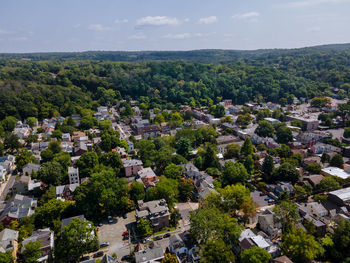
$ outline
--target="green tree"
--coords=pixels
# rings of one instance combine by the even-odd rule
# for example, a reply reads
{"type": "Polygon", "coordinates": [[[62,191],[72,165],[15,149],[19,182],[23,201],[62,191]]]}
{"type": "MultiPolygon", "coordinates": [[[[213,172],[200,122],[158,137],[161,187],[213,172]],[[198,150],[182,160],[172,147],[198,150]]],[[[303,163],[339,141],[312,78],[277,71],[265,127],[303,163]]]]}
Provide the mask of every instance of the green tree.
{"type": "Polygon", "coordinates": [[[223,173],[222,182],[224,186],[239,183],[245,183],[248,178],[249,180],[249,175],[246,169],[242,163],[234,163],[230,161],[226,162],[224,167],[223,169],[223,173]]]}
{"type": "Polygon", "coordinates": [[[149,235],[152,235],[153,231],[151,223],[149,220],[142,218],[141,217],[137,223],[136,230],[136,231],[139,237],[144,238],[151,236],[149,235]]]}
{"type": "Polygon", "coordinates": [[[190,179],[185,179],[179,182],[178,186],[179,196],[180,200],[185,202],[192,199],[193,198],[194,190],[194,185],[193,181],[189,178],[190,179]]]}
{"type": "Polygon", "coordinates": [[[17,122],[17,119],[15,117],[11,116],[7,116],[6,118],[1,121],[1,124],[5,132],[12,132],[16,126],[17,122]]]}
{"type": "Polygon", "coordinates": [[[165,252],[164,257],[161,262],[162,263],[178,263],[177,257],[174,254],[170,253],[166,253],[165,252]]]}
{"type": "Polygon", "coordinates": [[[282,144],[286,144],[291,141],[293,140],[293,136],[292,131],[291,129],[285,126],[280,126],[277,130],[276,132],[277,142],[282,144]]]}
{"type": "Polygon", "coordinates": [[[165,168],[163,173],[167,178],[176,179],[180,179],[182,177],[183,167],[172,163],[165,168]]]}
{"type": "Polygon", "coordinates": [[[58,141],[51,141],[48,146],[48,150],[49,150],[54,154],[60,153],[62,150],[61,145],[60,147],[60,142],[58,141]]]}
{"type": "Polygon", "coordinates": [[[337,154],[335,155],[334,155],[332,159],[330,161],[330,166],[336,167],[343,168],[344,164],[344,162],[343,158],[341,154],[337,154]]]}
{"type": "Polygon", "coordinates": [[[4,146],[2,142],[0,142],[0,156],[3,156],[4,154],[4,146]]]}
{"type": "Polygon", "coordinates": [[[330,156],[325,152],[324,152],[321,157],[321,162],[324,163],[328,163],[330,160],[330,156]]]}
{"type": "Polygon", "coordinates": [[[70,205],[70,202],[64,202],[60,200],[56,199],[51,199],[46,203],[36,209],[34,216],[34,223],[36,228],[45,228],[50,227],[50,228],[55,230],[56,233],[58,233],[60,229],[61,219],[62,214],[63,214],[70,205]]]}
{"type": "Polygon", "coordinates": [[[63,184],[64,182],[68,180],[68,177],[64,169],[59,162],[47,162],[43,164],[39,170],[37,175],[40,180],[49,185],[55,185],[55,186],[63,184]]]}
{"type": "Polygon", "coordinates": [[[177,153],[185,157],[186,158],[188,157],[189,153],[192,149],[191,145],[191,141],[187,138],[185,137],[183,137],[179,139],[177,143],[177,153]]]}
{"type": "Polygon", "coordinates": [[[29,117],[26,119],[26,123],[32,128],[36,125],[37,125],[38,121],[37,118],[33,117],[29,117]]]}
{"type": "Polygon", "coordinates": [[[244,165],[248,173],[248,174],[252,174],[254,170],[254,161],[252,157],[252,155],[248,155],[244,161],[244,165]]]}
{"type": "Polygon", "coordinates": [[[225,110],[224,106],[220,105],[216,105],[214,111],[214,117],[216,118],[220,118],[224,116],[225,114],[225,110]]]}
{"type": "Polygon", "coordinates": [[[10,250],[6,251],[5,253],[1,252],[0,253],[0,262],[5,263],[13,263],[14,261],[14,259],[12,255],[12,251],[10,250]]]}
{"type": "Polygon", "coordinates": [[[60,140],[61,138],[62,140],[62,131],[61,130],[57,130],[57,129],[53,131],[52,134],[52,138],[55,138],[60,140]]]}
{"type": "Polygon", "coordinates": [[[271,181],[271,178],[274,167],[274,164],[273,157],[269,155],[267,155],[264,159],[264,161],[261,167],[261,172],[265,181],[267,182],[271,181]]]}
{"type": "Polygon", "coordinates": [[[298,228],[288,233],[284,233],[282,237],[282,241],[281,248],[285,255],[286,255],[290,258],[295,262],[310,262],[315,259],[318,255],[322,254],[323,250],[322,246],[317,242],[313,236],[309,234],[301,228],[298,228]]]}
{"type": "Polygon", "coordinates": [[[297,218],[298,218],[297,207],[295,204],[288,200],[289,201],[283,201],[278,205],[276,205],[273,211],[274,211],[279,219],[280,223],[281,221],[283,231],[287,231],[291,229],[297,218]]]}
{"type": "Polygon", "coordinates": [[[310,164],[306,167],[306,169],[307,171],[313,174],[319,174],[322,168],[320,164],[316,163],[312,163],[310,164]]]}
{"type": "Polygon", "coordinates": [[[338,224],[334,231],[333,238],[334,247],[333,245],[331,248],[331,255],[334,260],[332,261],[335,262],[347,262],[350,257],[350,222],[342,218],[338,221],[338,224]]]}
{"type": "Polygon", "coordinates": [[[241,148],[241,154],[245,156],[252,155],[254,151],[253,152],[253,147],[250,137],[247,137],[244,142],[244,143],[241,148]]]}
{"type": "Polygon", "coordinates": [[[81,157],[80,157],[77,162],[77,167],[79,168],[80,178],[87,177],[93,172],[93,168],[99,164],[99,160],[96,152],[89,152],[82,154],[81,157]]]}
{"type": "Polygon", "coordinates": [[[203,167],[202,165],[203,170],[204,170],[211,167],[214,168],[220,168],[220,165],[219,160],[216,154],[216,147],[213,145],[207,144],[204,150],[203,161],[203,167]]]}
{"type": "Polygon", "coordinates": [[[262,137],[273,137],[274,133],[275,130],[273,125],[269,122],[265,120],[261,120],[263,121],[260,121],[258,126],[255,131],[256,134],[262,137]]]}
{"type": "Polygon", "coordinates": [[[237,218],[232,218],[229,214],[223,213],[217,208],[212,208],[208,209],[204,208],[201,208],[190,213],[190,219],[191,226],[190,233],[193,239],[197,241],[200,244],[204,244],[213,239],[223,239],[226,244],[232,245],[237,243],[242,228],[238,224],[237,218]]]}
{"type": "Polygon", "coordinates": [[[68,167],[72,165],[71,158],[70,154],[66,152],[61,152],[57,154],[56,153],[53,159],[54,162],[57,162],[61,164],[61,165],[65,170],[69,168],[68,167]]]}
{"type": "Polygon", "coordinates": [[[134,181],[135,182],[132,182],[130,189],[130,195],[131,199],[135,201],[136,203],[139,200],[144,200],[146,195],[145,188],[144,190],[144,185],[142,183],[134,181]]]}
{"type": "Polygon", "coordinates": [[[97,119],[95,117],[89,116],[84,116],[80,121],[80,128],[84,130],[87,130],[94,127],[96,124],[97,126],[97,119]]]}
{"type": "Polygon", "coordinates": [[[348,138],[350,138],[350,127],[345,127],[344,130],[343,137],[348,138]]]}
{"type": "Polygon", "coordinates": [[[41,163],[49,162],[53,160],[54,156],[54,154],[51,150],[47,149],[48,150],[44,150],[40,152],[41,159],[41,163]]]}
{"type": "Polygon", "coordinates": [[[235,256],[233,252],[231,247],[221,239],[218,239],[214,240],[210,240],[206,243],[202,245],[201,246],[201,251],[202,255],[201,258],[201,262],[208,263],[216,262],[225,263],[230,263],[235,261],[235,256]]]}
{"type": "Polygon", "coordinates": [[[317,186],[317,188],[321,191],[332,191],[337,190],[341,188],[341,184],[339,183],[337,179],[331,176],[329,177],[324,177],[317,186]]]}
{"type": "Polygon", "coordinates": [[[63,228],[60,238],[58,239],[57,246],[55,252],[55,261],[60,262],[77,262],[80,257],[84,254],[90,252],[94,250],[98,247],[98,241],[95,229],[92,222],[87,221],[83,221],[78,218],[74,218],[71,223],[70,223],[63,228]]]}
{"type": "Polygon", "coordinates": [[[272,259],[271,254],[269,254],[266,250],[256,246],[254,246],[252,247],[244,250],[241,255],[241,262],[244,263],[268,263],[272,259]]]}
{"type": "Polygon", "coordinates": [[[21,145],[19,141],[19,137],[16,135],[12,133],[8,133],[5,137],[4,142],[4,147],[5,149],[9,149],[12,153],[13,152],[21,147],[21,145]]]}
{"type": "Polygon", "coordinates": [[[119,178],[112,168],[105,168],[99,172],[91,174],[90,182],[83,184],[77,188],[74,193],[74,199],[76,202],[76,206],[82,214],[89,218],[99,219],[104,216],[125,213],[129,208],[130,201],[128,195],[129,189],[127,180],[124,178],[119,178]]]}
{"type": "Polygon", "coordinates": [[[36,162],[36,158],[33,156],[32,152],[28,150],[25,148],[23,148],[18,151],[16,155],[16,166],[19,171],[22,171],[22,168],[27,164],[33,162],[35,163],[36,162]]]}
{"type": "Polygon", "coordinates": [[[276,169],[274,170],[273,175],[273,179],[276,181],[291,181],[294,185],[299,179],[300,175],[299,171],[295,168],[295,166],[287,162],[288,163],[284,163],[276,169]]]}
{"type": "Polygon", "coordinates": [[[239,158],[240,153],[241,149],[241,147],[237,144],[230,144],[226,146],[226,152],[224,154],[224,158],[226,159],[239,158]]]}
{"type": "Polygon", "coordinates": [[[41,254],[41,249],[42,245],[40,241],[30,241],[24,246],[23,257],[25,262],[28,263],[36,263],[39,258],[40,258],[41,254]]]}

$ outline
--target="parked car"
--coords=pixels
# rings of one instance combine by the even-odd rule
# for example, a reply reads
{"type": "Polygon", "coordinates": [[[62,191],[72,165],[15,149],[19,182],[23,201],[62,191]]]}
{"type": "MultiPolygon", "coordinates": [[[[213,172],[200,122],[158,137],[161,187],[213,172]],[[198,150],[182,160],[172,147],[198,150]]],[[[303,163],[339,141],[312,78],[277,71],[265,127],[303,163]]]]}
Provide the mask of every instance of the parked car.
{"type": "Polygon", "coordinates": [[[98,224],[99,228],[100,227],[104,225],[101,223],[98,224]]]}
{"type": "Polygon", "coordinates": [[[109,224],[113,223],[113,219],[112,216],[108,216],[108,222],[109,224]]]}
{"type": "Polygon", "coordinates": [[[127,219],[127,214],[123,214],[123,219],[127,219]]]}
{"type": "Polygon", "coordinates": [[[160,240],[164,238],[161,236],[157,236],[153,239],[156,240],[160,240]]]}
{"type": "Polygon", "coordinates": [[[80,261],[85,261],[90,259],[90,256],[86,256],[82,257],[80,261]]]}
{"type": "Polygon", "coordinates": [[[93,255],[93,259],[94,258],[102,257],[104,253],[103,251],[99,251],[93,255]]]}
{"type": "Polygon", "coordinates": [[[166,233],[163,237],[163,238],[167,238],[171,236],[171,234],[170,233],[166,233]]]}
{"type": "Polygon", "coordinates": [[[150,239],[152,238],[145,238],[147,239],[143,239],[142,242],[144,244],[152,240],[150,239]]]}
{"type": "Polygon", "coordinates": [[[108,242],[101,242],[100,245],[101,249],[102,247],[106,247],[110,245],[110,243],[108,242]]]}
{"type": "Polygon", "coordinates": [[[130,255],[126,255],[122,257],[121,260],[124,261],[131,261],[132,259],[132,257],[130,255]]]}

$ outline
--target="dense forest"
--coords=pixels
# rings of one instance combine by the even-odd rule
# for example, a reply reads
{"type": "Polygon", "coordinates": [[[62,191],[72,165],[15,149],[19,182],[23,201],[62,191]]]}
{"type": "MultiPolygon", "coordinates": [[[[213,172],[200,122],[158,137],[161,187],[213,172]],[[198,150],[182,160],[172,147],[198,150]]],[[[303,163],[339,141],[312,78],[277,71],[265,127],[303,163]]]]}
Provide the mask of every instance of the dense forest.
{"type": "Polygon", "coordinates": [[[79,112],[80,108],[94,109],[100,104],[106,104],[123,98],[128,100],[135,99],[148,104],[152,108],[173,108],[182,104],[188,104],[194,106],[210,106],[222,99],[232,99],[234,103],[241,104],[248,101],[267,102],[279,102],[283,99],[291,100],[294,96],[308,98],[323,94],[332,95],[332,87],[340,88],[339,97],[347,97],[350,86],[350,45],[329,45],[302,49],[282,50],[259,50],[253,51],[207,50],[176,52],[98,52],[64,53],[0,54],[0,119],[11,115],[22,119],[32,115],[41,119],[60,114],[64,116],[79,112]]]}

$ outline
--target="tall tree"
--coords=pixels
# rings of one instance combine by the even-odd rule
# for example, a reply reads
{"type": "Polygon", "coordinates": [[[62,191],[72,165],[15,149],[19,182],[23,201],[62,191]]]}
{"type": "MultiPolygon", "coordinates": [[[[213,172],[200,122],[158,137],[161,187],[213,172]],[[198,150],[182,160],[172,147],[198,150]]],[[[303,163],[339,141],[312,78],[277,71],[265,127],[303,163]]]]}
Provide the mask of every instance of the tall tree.
{"type": "Polygon", "coordinates": [[[332,159],[330,161],[330,166],[332,166],[342,168],[344,167],[344,162],[343,158],[341,154],[337,154],[335,155],[334,155],[332,159]]]}
{"type": "Polygon", "coordinates": [[[310,262],[316,258],[319,255],[323,253],[323,249],[321,245],[317,242],[313,236],[309,234],[301,228],[298,228],[294,230],[287,233],[283,234],[281,248],[284,253],[295,262],[310,262]]]}
{"type": "Polygon", "coordinates": [[[210,240],[206,243],[202,245],[201,246],[201,252],[202,254],[201,258],[201,262],[208,263],[216,262],[225,263],[230,263],[235,261],[235,256],[232,250],[231,246],[230,246],[221,239],[217,239],[215,240],[210,240]]]}
{"type": "Polygon", "coordinates": [[[250,137],[247,137],[244,142],[244,143],[241,148],[241,154],[245,156],[252,155],[253,153],[253,147],[250,137]]]}
{"type": "Polygon", "coordinates": [[[230,161],[229,161],[227,162],[226,162],[224,167],[223,172],[222,182],[224,186],[239,183],[245,183],[246,180],[249,179],[249,175],[246,169],[242,163],[234,163],[230,161]]]}
{"type": "Polygon", "coordinates": [[[40,241],[31,241],[25,245],[24,248],[23,254],[24,262],[29,263],[36,263],[39,258],[40,258],[41,254],[41,249],[42,245],[40,241]]]}
{"type": "Polygon", "coordinates": [[[80,257],[84,254],[90,252],[94,250],[98,247],[98,241],[95,229],[92,222],[87,221],[83,221],[78,218],[74,218],[72,222],[65,226],[62,230],[61,235],[57,242],[57,246],[55,252],[55,261],[60,262],[77,262],[80,257]]]}
{"type": "Polygon", "coordinates": [[[272,258],[271,255],[266,250],[256,246],[254,246],[252,247],[244,250],[241,255],[241,262],[244,263],[269,263],[272,258]]]}

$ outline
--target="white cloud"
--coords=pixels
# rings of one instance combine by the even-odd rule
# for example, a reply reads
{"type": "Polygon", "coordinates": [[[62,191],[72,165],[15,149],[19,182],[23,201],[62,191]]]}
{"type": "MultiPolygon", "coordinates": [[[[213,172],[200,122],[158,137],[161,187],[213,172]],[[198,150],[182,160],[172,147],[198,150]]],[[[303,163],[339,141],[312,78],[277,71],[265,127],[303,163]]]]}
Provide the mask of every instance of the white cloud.
{"type": "Polygon", "coordinates": [[[90,24],[88,27],[89,30],[96,31],[108,31],[112,29],[109,27],[105,27],[100,24],[90,24]]]}
{"type": "Polygon", "coordinates": [[[163,38],[172,39],[187,39],[192,37],[193,36],[189,33],[183,33],[181,34],[168,34],[163,36],[163,38]]]}
{"type": "Polygon", "coordinates": [[[247,20],[248,20],[252,21],[257,19],[260,15],[258,12],[252,11],[254,12],[249,12],[240,14],[236,14],[232,16],[232,19],[247,20]]]}
{"type": "Polygon", "coordinates": [[[175,26],[180,24],[181,22],[176,18],[164,16],[146,16],[148,17],[143,17],[137,20],[136,24],[139,26],[175,26]]]}
{"type": "Polygon", "coordinates": [[[116,19],[114,22],[114,23],[119,24],[128,23],[128,19],[116,19]]]}
{"type": "Polygon", "coordinates": [[[199,24],[211,24],[217,22],[217,17],[215,16],[210,16],[208,17],[200,18],[198,21],[199,24]]]}
{"type": "Polygon", "coordinates": [[[28,37],[16,37],[11,39],[14,41],[16,41],[20,42],[29,40],[28,37]]]}
{"type": "Polygon", "coordinates": [[[11,34],[14,32],[11,31],[0,29],[0,34],[11,34]]]}
{"type": "Polygon", "coordinates": [[[282,6],[287,7],[292,7],[296,8],[301,7],[307,7],[314,6],[322,4],[337,4],[346,3],[350,3],[350,0],[304,0],[300,1],[295,1],[283,4],[282,5],[282,6]]]}
{"type": "Polygon", "coordinates": [[[132,35],[128,37],[130,39],[139,40],[148,38],[142,33],[138,33],[133,35],[132,35]]]}
{"type": "Polygon", "coordinates": [[[313,26],[315,27],[310,27],[305,30],[308,32],[320,32],[321,30],[321,28],[317,26],[313,26]]]}

